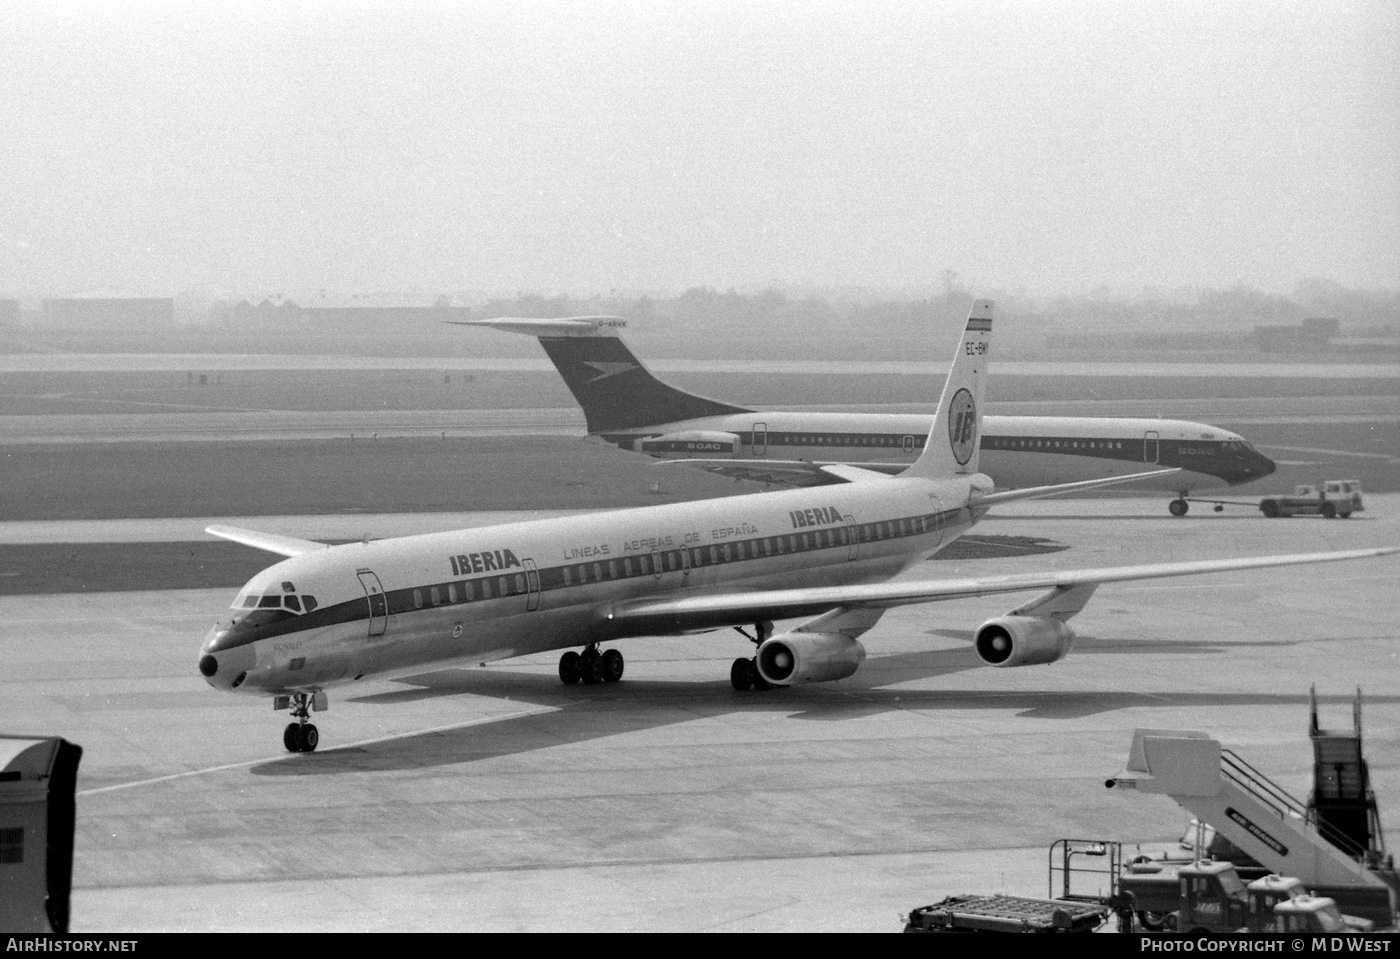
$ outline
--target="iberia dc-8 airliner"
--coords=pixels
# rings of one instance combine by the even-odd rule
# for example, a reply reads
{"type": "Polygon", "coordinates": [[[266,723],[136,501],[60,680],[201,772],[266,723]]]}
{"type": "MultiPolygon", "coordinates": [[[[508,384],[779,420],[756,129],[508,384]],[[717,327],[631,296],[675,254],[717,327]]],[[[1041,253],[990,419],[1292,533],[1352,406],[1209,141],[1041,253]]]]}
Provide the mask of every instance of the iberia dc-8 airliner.
{"type": "Polygon", "coordinates": [[[966,578],[891,580],[956,540],[996,504],[1113,484],[1153,473],[999,492],[978,468],[981,416],[992,320],[992,302],[977,300],[970,313],[921,456],[898,476],[838,465],[845,483],[333,546],[234,527],[209,527],[207,532],[287,557],[251,579],[236,596],[231,614],[212,628],[199,651],[198,670],[215,689],[273,697],[276,708],[291,710],[283,745],[292,752],[311,752],[320,740],[309,714],[326,709],[330,688],[452,661],[480,662],[562,649],[558,673],[564,684],[615,682],[623,677],[624,656],[612,643],[625,638],[752,627],[755,655],[733,661],[729,678],[737,690],[839,680],[854,674],[866,656],[861,637],[893,606],[1040,589],[1042,594],[977,628],[973,645],[986,665],[1009,667],[1055,662],[1070,653],[1075,635],[1067,623],[1103,583],[1378,556],[1398,551],[1386,548],[966,578]],[[806,617],[805,621],[776,633],[773,622],[806,617]]]}

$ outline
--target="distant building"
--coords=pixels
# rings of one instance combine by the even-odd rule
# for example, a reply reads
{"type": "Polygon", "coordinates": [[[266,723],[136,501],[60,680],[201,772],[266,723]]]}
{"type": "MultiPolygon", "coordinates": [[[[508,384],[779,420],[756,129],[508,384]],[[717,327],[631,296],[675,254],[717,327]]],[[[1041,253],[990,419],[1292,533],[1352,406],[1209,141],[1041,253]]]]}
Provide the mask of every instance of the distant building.
{"type": "Polygon", "coordinates": [[[1331,341],[1339,335],[1340,323],[1337,318],[1308,318],[1299,325],[1254,326],[1254,340],[1259,349],[1264,352],[1307,353],[1323,352],[1329,350],[1331,341]]]}
{"type": "Polygon", "coordinates": [[[430,328],[449,320],[472,319],[473,315],[470,308],[445,306],[421,307],[302,307],[296,311],[297,319],[311,327],[326,331],[348,331],[381,333],[430,328]]]}
{"type": "Polygon", "coordinates": [[[174,328],[174,298],[58,298],[44,300],[42,306],[42,322],[48,326],[90,332],[132,332],[153,331],[174,328]]]}

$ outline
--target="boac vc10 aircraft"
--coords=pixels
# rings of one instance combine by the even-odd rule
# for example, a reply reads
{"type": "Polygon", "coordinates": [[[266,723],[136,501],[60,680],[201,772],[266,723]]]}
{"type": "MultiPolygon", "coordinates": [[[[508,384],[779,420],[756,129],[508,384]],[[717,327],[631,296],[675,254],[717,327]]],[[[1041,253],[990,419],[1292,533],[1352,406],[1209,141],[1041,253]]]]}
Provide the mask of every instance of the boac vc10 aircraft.
{"type": "MultiPolygon", "coordinates": [[[[845,481],[836,466],[847,464],[896,475],[917,459],[933,426],[927,414],[796,411],[757,411],[683,391],[659,379],[634,355],[619,335],[627,321],[607,315],[556,319],[504,318],[449,322],[454,325],[490,327],[537,337],[583,410],[589,434],[622,448],[736,478],[789,487],[828,485],[845,481]]],[[[1177,419],[1114,417],[986,416],[981,437],[981,468],[1003,489],[1023,488],[1153,470],[1155,474],[1133,487],[1176,492],[1168,507],[1174,516],[1186,515],[1191,491],[1246,483],[1272,474],[1276,466],[1239,435],[1210,425],[1177,419]]]]}
{"type": "Polygon", "coordinates": [[[1121,477],[998,493],[977,465],[992,304],[979,300],[972,309],[922,453],[899,477],[840,465],[841,485],[771,492],[334,546],[239,528],[209,527],[208,532],[288,557],[253,577],[238,594],[230,616],[212,627],[200,650],[198,670],[216,689],[274,697],[276,707],[292,711],[283,742],[290,751],[310,752],[320,739],[309,712],[326,708],[330,687],[452,661],[480,662],[563,648],[558,674],[566,684],[616,682],[625,670],[621,651],[601,646],[624,638],[753,626],[756,655],[732,662],[730,679],[737,690],[839,680],[856,672],[866,654],[860,638],[892,606],[1042,589],[1043,594],[976,629],[976,653],[989,665],[1007,667],[1055,662],[1070,652],[1075,635],[1067,624],[1102,583],[1377,556],[1397,550],[1375,549],[942,580],[893,578],[954,541],[998,503],[1118,483],[1121,477]],[[775,635],[773,621],[800,617],[808,620],[775,635]]]}

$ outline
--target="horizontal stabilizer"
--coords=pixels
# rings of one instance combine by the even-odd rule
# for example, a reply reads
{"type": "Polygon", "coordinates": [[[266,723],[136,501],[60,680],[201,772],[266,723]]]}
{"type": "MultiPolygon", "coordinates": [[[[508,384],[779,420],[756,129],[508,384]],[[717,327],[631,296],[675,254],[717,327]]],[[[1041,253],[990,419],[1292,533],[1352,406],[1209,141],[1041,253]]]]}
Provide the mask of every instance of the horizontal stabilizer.
{"type": "Polygon", "coordinates": [[[215,525],[206,527],[205,532],[211,535],[284,556],[293,557],[328,548],[327,544],[237,527],[215,525]]]}
{"type": "Polygon", "coordinates": [[[466,321],[450,320],[445,322],[452,325],[487,327],[538,337],[601,336],[616,335],[617,331],[626,326],[626,321],[616,316],[599,316],[547,319],[506,317],[466,321]]]}
{"type": "Polygon", "coordinates": [[[1123,484],[1146,479],[1158,478],[1181,472],[1181,468],[1171,468],[1062,484],[1027,488],[989,494],[975,498],[968,504],[973,507],[981,507],[1027,499],[1041,498],[1123,484]]]}

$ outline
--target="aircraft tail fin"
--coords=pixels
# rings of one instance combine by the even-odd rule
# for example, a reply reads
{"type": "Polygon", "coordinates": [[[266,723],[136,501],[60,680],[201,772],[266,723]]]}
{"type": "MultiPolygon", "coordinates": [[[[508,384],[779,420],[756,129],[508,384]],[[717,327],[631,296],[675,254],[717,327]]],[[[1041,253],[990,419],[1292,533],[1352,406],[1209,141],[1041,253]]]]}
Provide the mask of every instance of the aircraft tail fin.
{"type": "Polygon", "coordinates": [[[994,303],[990,300],[976,300],[972,305],[964,332],[953,360],[922,455],[900,477],[941,479],[978,473],[980,435],[994,303]]]}
{"type": "Polygon", "coordinates": [[[683,391],[657,378],[629,349],[618,334],[627,321],[614,317],[594,316],[551,320],[506,318],[458,322],[454,325],[484,326],[536,336],[583,410],[589,432],[595,434],[639,428],[693,418],[747,412],[751,410],[683,391]]]}

